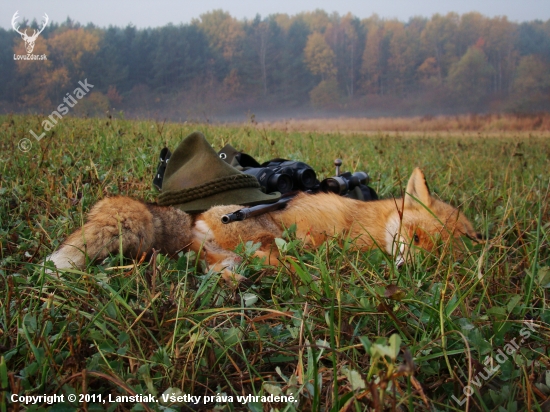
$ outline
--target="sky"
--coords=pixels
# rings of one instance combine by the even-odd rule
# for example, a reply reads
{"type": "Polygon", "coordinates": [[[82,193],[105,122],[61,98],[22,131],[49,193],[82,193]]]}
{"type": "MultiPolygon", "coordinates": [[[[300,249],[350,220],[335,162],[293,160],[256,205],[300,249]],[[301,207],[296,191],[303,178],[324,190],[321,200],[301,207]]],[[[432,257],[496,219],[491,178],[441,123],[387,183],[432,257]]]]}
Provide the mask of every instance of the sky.
{"type": "Polygon", "coordinates": [[[40,20],[44,13],[48,14],[50,21],[63,22],[69,17],[73,20],[85,25],[89,22],[101,27],[112,25],[122,27],[132,24],[138,28],[163,26],[169,23],[177,24],[188,23],[202,14],[215,9],[222,9],[239,19],[253,19],[258,13],[263,17],[277,13],[296,14],[303,11],[322,9],[330,13],[337,12],[341,15],[350,12],[357,17],[366,18],[375,13],[384,18],[405,21],[414,16],[430,17],[436,13],[445,14],[452,11],[462,14],[475,10],[486,16],[507,16],[509,20],[517,22],[536,20],[550,20],[550,0],[336,0],[280,0],[276,1],[256,0],[231,1],[227,0],[196,0],[192,1],[162,0],[90,0],[86,1],[64,0],[1,0],[0,11],[0,27],[10,29],[13,14],[18,11],[21,18],[40,20]]]}

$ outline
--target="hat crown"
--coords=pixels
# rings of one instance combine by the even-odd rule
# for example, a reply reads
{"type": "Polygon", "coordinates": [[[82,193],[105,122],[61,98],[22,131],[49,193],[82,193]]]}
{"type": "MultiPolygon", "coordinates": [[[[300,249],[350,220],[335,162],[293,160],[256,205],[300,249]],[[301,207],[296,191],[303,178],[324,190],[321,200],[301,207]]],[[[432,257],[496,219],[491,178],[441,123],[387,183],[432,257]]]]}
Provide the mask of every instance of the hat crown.
{"type": "Polygon", "coordinates": [[[184,189],[198,186],[222,177],[226,177],[240,174],[240,172],[219,158],[202,133],[198,132],[194,132],[185,139],[177,148],[172,155],[167,165],[164,181],[162,187],[163,192],[167,191],[184,189]]]}
{"type": "Polygon", "coordinates": [[[172,155],[167,165],[162,187],[162,192],[159,196],[159,204],[175,206],[183,210],[191,212],[200,212],[206,210],[215,205],[230,204],[248,205],[274,202],[280,198],[280,193],[268,194],[261,192],[259,183],[254,177],[242,173],[221,159],[208,142],[202,133],[194,132],[185,139],[177,148],[172,155]]]}

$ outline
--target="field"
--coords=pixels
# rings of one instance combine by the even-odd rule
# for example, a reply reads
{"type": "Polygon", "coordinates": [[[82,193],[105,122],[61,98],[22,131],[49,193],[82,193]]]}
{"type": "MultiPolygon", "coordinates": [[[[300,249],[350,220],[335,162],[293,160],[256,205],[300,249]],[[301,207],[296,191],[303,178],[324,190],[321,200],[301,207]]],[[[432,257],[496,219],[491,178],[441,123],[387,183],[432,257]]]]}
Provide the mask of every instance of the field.
{"type": "Polygon", "coordinates": [[[540,113],[532,115],[510,114],[505,115],[497,114],[480,115],[476,114],[451,116],[433,116],[429,115],[412,117],[371,118],[350,118],[346,117],[336,118],[310,119],[291,119],[284,121],[261,122],[260,127],[291,132],[304,132],[363,133],[367,131],[381,131],[411,134],[438,132],[444,135],[461,136],[466,134],[479,133],[492,136],[517,136],[518,132],[533,132],[541,136],[550,137],[550,114],[540,113]]]}
{"type": "Polygon", "coordinates": [[[65,117],[38,143],[28,132],[41,129],[39,116],[0,116],[0,410],[71,410],[362,411],[470,410],[495,411],[550,411],[550,223],[550,140],[546,131],[443,131],[374,132],[293,130],[252,123],[230,126],[129,121],[122,118],[84,119],[65,117]],[[255,246],[247,243],[237,251],[245,257],[240,272],[251,281],[239,287],[222,282],[219,273],[208,271],[190,252],[171,258],[156,254],[152,260],[133,261],[117,256],[90,265],[86,271],[70,270],[48,275],[39,263],[84,221],[87,210],[99,199],[118,193],[152,201],[157,197],[151,183],[160,149],[166,144],[172,148],[195,129],[204,133],[216,150],[229,143],[261,160],[280,157],[308,162],[323,178],[334,175],[333,159],[343,158],[345,170],[367,170],[380,197],[400,196],[413,167],[420,166],[434,195],[460,208],[488,240],[481,245],[468,244],[469,253],[459,262],[447,254],[437,257],[425,253],[398,269],[382,252],[354,252],[348,239],[334,239],[313,252],[287,236],[282,266],[274,268],[250,258],[255,246]],[[11,395],[82,395],[83,402],[48,405],[43,398],[37,405],[12,405],[11,395]],[[201,403],[114,402],[116,396],[153,395],[160,400],[168,393],[201,396],[201,403]],[[269,395],[292,395],[298,403],[261,400],[269,395]],[[239,396],[259,396],[244,404],[239,396]]]}

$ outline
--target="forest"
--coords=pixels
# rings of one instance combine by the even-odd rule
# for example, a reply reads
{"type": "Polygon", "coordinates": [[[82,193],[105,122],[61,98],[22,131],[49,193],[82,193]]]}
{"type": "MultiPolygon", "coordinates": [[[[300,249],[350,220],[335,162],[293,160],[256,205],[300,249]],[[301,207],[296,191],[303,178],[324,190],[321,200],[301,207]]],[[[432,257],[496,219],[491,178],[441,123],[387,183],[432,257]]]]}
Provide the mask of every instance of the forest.
{"type": "MultiPolygon", "coordinates": [[[[222,10],[213,10],[186,24],[140,29],[133,26],[100,28],[92,24],[82,25],[69,19],[62,23],[50,22],[37,39],[32,55],[46,55],[46,60],[21,60],[16,56],[27,54],[24,41],[14,30],[0,29],[0,48],[5,51],[0,56],[0,112],[51,113],[84,78],[95,87],[74,109],[76,115],[94,116],[110,111],[121,112],[130,117],[163,117],[177,120],[222,118],[236,114],[270,113],[274,116],[300,117],[299,113],[343,114],[364,116],[510,112],[517,113],[541,112],[550,110],[550,20],[515,23],[504,17],[489,18],[478,13],[434,15],[430,18],[416,17],[404,22],[372,16],[365,19],[318,10],[294,15],[278,14],[247,20],[238,20],[222,10]]],[[[20,21],[21,28],[39,29],[41,21],[20,21]]]]}

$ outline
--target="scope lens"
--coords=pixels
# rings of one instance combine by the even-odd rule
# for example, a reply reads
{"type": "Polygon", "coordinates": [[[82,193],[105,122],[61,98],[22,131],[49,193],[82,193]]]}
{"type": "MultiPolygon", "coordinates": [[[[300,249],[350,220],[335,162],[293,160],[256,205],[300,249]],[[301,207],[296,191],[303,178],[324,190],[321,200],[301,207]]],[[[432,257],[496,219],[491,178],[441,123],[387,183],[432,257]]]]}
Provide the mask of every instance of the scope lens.
{"type": "Polygon", "coordinates": [[[331,192],[339,195],[344,194],[347,190],[347,183],[343,178],[339,177],[335,177],[331,178],[327,178],[321,182],[321,189],[325,192],[331,192]]]}
{"type": "Polygon", "coordinates": [[[316,173],[311,169],[299,169],[296,174],[296,176],[297,180],[304,189],[310,189],[314,187],[316,183],[316,173]]]}

